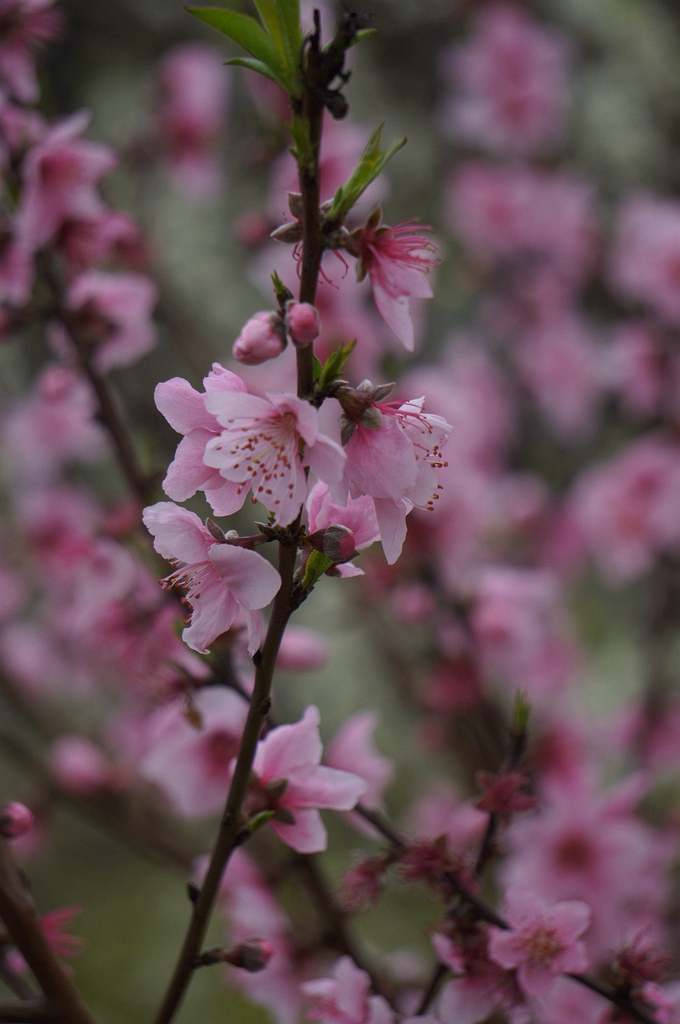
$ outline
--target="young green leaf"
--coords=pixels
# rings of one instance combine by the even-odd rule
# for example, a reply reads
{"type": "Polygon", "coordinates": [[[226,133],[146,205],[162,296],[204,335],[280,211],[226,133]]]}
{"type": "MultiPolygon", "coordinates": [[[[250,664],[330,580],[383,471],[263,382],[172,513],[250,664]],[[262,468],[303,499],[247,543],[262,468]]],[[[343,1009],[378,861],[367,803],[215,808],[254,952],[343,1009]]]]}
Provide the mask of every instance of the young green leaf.
{"type": "Polygon", "coordinates": [[[301,585],[301,589],[306,593],[312,590],[315,585],[328,569],[332,567],[334,563],[321,552],[314,550],[308,557],[301,585]]]}
{"type": "Polygon", "coordinates": [[[208,7],[189,7],[188,11],[207,24],[215,28],[243,48],[258,62],[265,66],[267,73],[258,68],[247,64],[253,70],[258,70],[290,92],[293,82],[289,66],[284,53],[277,45],[275,41],[255,18],[224,9],[208,7]]]}
{"type": "Polygon", "coordinates": [[[314,382],[318,381],[322,374],[324,369],[323,365],[318,358],[314,354],[313,359],[313,378],[314,382]]]}
{"type": "Polygon", "coordinates": [[[349,356],[357,344],[357,340],[355,339],[345,346],[341,346],[328,357],[319,376],[318,383],[319,390],[323,390],[340,377],[343,368],[349,356]]]}
{"type": "Polygon", "coordinates": [[[356,167],[347,183],[339,188],[335,195],[332,206],[328,213],[327,218],[328,222],[342,222],[358,199],[368,186],[382,171],[388,162],[405,144],[407,140],[405,137],[394,142],[385,150],[381,150],[383,121],[374,131],[356,167]]]}

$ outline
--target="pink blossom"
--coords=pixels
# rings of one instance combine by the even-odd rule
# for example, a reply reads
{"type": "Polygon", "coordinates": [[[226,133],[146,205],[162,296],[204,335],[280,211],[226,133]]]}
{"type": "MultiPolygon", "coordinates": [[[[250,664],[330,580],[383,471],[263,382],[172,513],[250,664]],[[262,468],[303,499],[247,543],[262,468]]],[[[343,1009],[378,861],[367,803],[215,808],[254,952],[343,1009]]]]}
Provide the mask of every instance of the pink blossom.
{"type": "Polygon", "coordinates": [[[339,445],[319,432],[317,410],[309,403],[291,395],[268,395],[266,399],[235,391],[209,391],[205,400],[206,409],[215,416],[223,430],[208,441],[204,456],[206,465],[219,470],[222,476],[236,485],[243,502],[251,488],[254,497],[275,515],[275,522],[283,526],[291,523],[299,513],[308,493],[306,466],[328,484],[341,481],[345,457],[339,445]]]}
{"type": "Polygon", "coordinates": [[[393,1024],[395,1017],[393,1010],[382,996],[369,996],[370,982],[368,974],[357,967],[349,956],[340,957],[335,966],[332,978],[326,978],[305,982],[301,985],[301,989],[310,1001],[311,1005],[306,1015],[307,1019],[325,1024],[393,1024]]]}
{"type": "Polygon", "coordinates": [[[256,313],[243,327],[233,346],[232,353],[236,360],[247,365],[258,365],[281,354],[285,346],[285,334],[283,322],[277,312],[264,312],[256,313]]]}
{"type": "Polygon", "coordinates": [[[659,337],[641,321],[628,321],[618,325],[604,357],[604,376],[606,384],[620,397],[624,411],[633,417],[640,418],[652,417],[659,411],[665,383],[662,365],[662,350],[659,337]]]}
{"type": "Polygon", "coordinates": [[[414,350],[414,332],[410,312],[410,300],[433,297],[431,286],[424,276],[441,262],[429,254],[435,251],[435,246],[425,238],[423,232],[431,230],[428,226],[416,227],[417,222],[406,221],[391,227],[381,225],[381,214],[379,209],[369,219],[364,227],[353,234],[359,256],[357,275],[360,281],[368,274],[377,308],[385,321],[410,352],[414,350]]]}
{"type": "Polygon", "coordinates": [[[534,699],[554,699],[554,695],[562,689],[572,676],[577,664],[576,653],[569,631],[566,613],[561,606],[558,581],[548,570],[499,566],[481,571],[476,589],[477,599],[471,618],[472,629],[487,670],[511,685],[525,687],[534,699]]]}
{"type": "Polygon", "coordinates": [[[149,278],[136,274],[110,274],[92,270],[84,273],[73,281],[67,294],[67,306],[74,311],[74,329],[83,332],[96,347],[92,359],[93,366],[102,374],[112,369],[131,365],[154,348],[156,343],[156,331],[150,317],[158,297],[156,286],[149,278]]]}
{"type": "Polygon", "coordinates": [[[661,437],[647,435],[622,448],[609,462],[587,468],[576,482],[571,498],[571,507],[592,558],[609,583],[616,585],[629,581],[649,568],[657,555],[665,550],[675,549],[680,542],[680,522],[676,513],[680,496],[680,448],[661,437]]]}
{"type": "Polygon", "coordinates": [[[195,514],[170,502],[161,502],[144,510],[143,521],[154,537],[154,548],[164,557],[179,566],[165,581],[165,586],[178,586],[186,591],[186,600],[191,608],[190,626],[183,631],[183,640],[194,650],[204,654],[215,639],[231,627],[243,610],[248,624],[249,650],[251,654],[258,649],[262,638],[262,622],[259,611],[272,601],[281,584],[280,576],[270,563],[256,552],[228,543],[216,543],[214,537],[195,514]]]}
{"type": "Polygon", "coordinates": [[[23,103],[30,104],[37,102],[40,94],[36,75],[34,50],[41,44],[58,36],[62,21],[60,12],[52,8],[54,0],[1,0],[0,5],[0,16],[3,26],[2,40],[0,44],[0,78],[13,96],[23,103]]]}
{"type": "MultiPolygon", "coordinates": [[[[583,769],[572,769],[553,775],[540,792],[540,812],[514,818],[506,834],[509,855],[501,870],[501,884],[530,890],[545,900],[583,900],[591,909],[592,919],[586,942],[592,961],[598,961],[621,943],[621,936],[658,920],[668,899],[665,866],[673,854],[673,841],[658,833],[633,813],[633,806],[641,797],[639,784],[631,788],[629,779],[615,789],[602,793],[597,792],[592,779],[584,777],[583,769]]],[[[659,939],[657,924],[654,939],[659,939]]]]}
{"type": "Polygon", "coordinates": [[[94,419],[97,407],[96,398],[89,384],[76,370],[62,366],[48,365],[37,378],[33,391],[7,411],[2,424],[3,446],[10,469],[15,479],[26,482],[45,484],[57,475],[62,466],[75,462],[91,463],[100,458],[105,449],[105,436],[102,428],[94,419]]]}
{"type": "Polygon", "coordinates": [[[367,495],[373,498],[383,549],[388,563],[393,564],[400,555],[406,533],[406,516],[415,507],[433,509],[440,488],[437,472],[443,465],[441,451],[452,428],[441,416],[423,413],[424,398],[416,399],[396,407],[370,401],[371,385],[366,381],[365,408],[373,417],[373,426],[365,426],[366,411],[352,425],[353,431],[345,449],[347,460],[342,485],[330,488],[334,497],[340,501],[367,495]]]}
{"type": "Polygon", "coordinates": [[[71,267],[77,270],[84,270],[96,263],[103,262],[116,255],[129,262],[129,257],[139,252],[141,245],[139,230],[134,220],[125,212],[104,210],[98,215],[67,220],[62,224],[57,237],[56,244],[67,260],[71,267]]]}
{"type": "Polygon", "coordinates": [[[368,787],[362,797],[362,804],[370,809],[384,809],[383,792],[392,780],[394,775],[394,766],[392,761],[379,753],[373,742],[372,735],[379,723],[380,717],[378,712],[373,710],[362,710],[349,717],[337,731],[327,747],[325,761],[330,767],[354,773],[365,780],[368,787]]]}
{"type": "Polygon", "coordinates": [[[23,167],[23,188],[20,205],[16,217],[16,234],[22,248],[32,254],[54,238],[65,220],[97,217],[105,211],[104,203],[95,188],[98,183],[118,163],[115,154],[108,147],[79,139],[89,120],[89,115],[83,112],[73,115],[50,128],[39,143],[28,151],[23,167]]]}
{"type": "Polygon", "coordinates": [[[178,45],[164,57],[161,66],[161,80],[164,90],[164,97],[159,117],[161,134],[168,150],[171,174],[175,184],[191,198],[201,201],[212,198],[218,190],[221,178],[217,150],[218,136],[224,125],[230,88],[230,71],[225,68],[222,55],[212,47],[195,42],[178,45]]]}
{"type": "Polygon", "coordinates": [[[540,996],[549,993],[558,974],[570,972],[583,972],[589,965],[584,944],[578,940],[589,927],[591,912],[585,903],[573,900],[560,902],[549,906],[530,891],[512,887],[505,894],[506,916],[512,928],[508,932],[495,927],[490,928],[489,957],[505,969],[517,968],[519,985],[529,996],[540,996]]]}
{"type": "Polygon", "coordinates": [[[436,1004],[436,1018],[444,1024],[479,1024],[496,1011],[503,1013],[511,1024],[528,1024],[531,1018],[523,993],[517,983],[515,972],[504,970],[488,957],[487,944],[488,932],[481,932],[468,948],[460,948],[445,935],[435,933],[432,940],[439,961],[459,976],[445,986],[436,1004]]]}
{"type": "Polygon", "coordinates": [[[515,358],[522,378],[530,390],[537,405],[557,435],[569,441],[580,441],[593,431],[602,392],[600,380],[601,375],[598,352],[586,325],[573,315],[565,314],[552,323],[537,327],[525,333],[515,352],[515,358]]]}
{"type": "Polygon", "coordinates": [[[327,664],[330,656],[330,646],[328,640],[318,631],[302,626],[289,625],[286,629],[280,644],[277,659],[277,668],[296,672],[322,669],[327,664]]]}
{"type": "MultiPolygon", "coordinates": [[[[73,918],[82,912],[84,908],[79,904],[71,904],[41,915],[40,922],[42,929],[49,944],[57,955],[66,959],[75,959],[80,953],[84,945],[84,941],[81,937],[70,934],[67,930],[73,918]]],[[[15,973],[24,974],[29,970],[28,965],[21,954],[17,950],[13,950],[8,957],[9,966],[15,973]]]]}
{"type": "Polygon", "coordinates": [[[163,485],[164,492],[175,501],[184,501],[202,489],[217,516],[229,516],[242,507],[243,499],[239,485],[224,479],[217,470],[205,465],[203,458],[207,442],[221,430],[217,418],[206,410],[204,400],[207,393],[212,390],[246,392],[246,386],[238,376],[214,362],[212,369],[203,382],[205,393],[199,393],[183,378],[175,378],[157,385],[154,394],[156,405],[173,429],[184,436],[168,469],[163,485]]]}
{"type": "Polygon", "coordinates": [[[452,224],[478,260],[486,264],[510,257],[531,256],[549,261],[563,281],[573,287],[588,278],[596,255],[596,229],[595,196],[591,185],[560,172],[541,170],[519,166],[498,167],[478,161],[469,161],[455,172],[451,180],[449,195],[449,216],[452,224]]]}
{"type": "Polygon", "coordinates": [[[231,764],[238,751],[242,731],[247,715],[248,705],[234,690],[213,687],[198,692],[192,703],[199,724],[187,720],[185,701],[177,701],[152,713],[144,727],[147,748],[138,764],[139,774],[160,788],[177,814],[188,819],[200,818],[223,811],[229,784],[231,764]]]}
{"type": "Polygon", "coordinates": [[[355,774],[321,765],[322,745],[318,730],[320,715],[317,707],[309,706],[298,723],[276,727],[258,745],[253,766],[260,787],[286,779],[287,783],[277,805],[293,816],[294,824],[272,818],[270,824],[284,842],[300,853],[320,852],[326,848],[327,836],[318,808],[328,808],[340,811],[350,811],[368,788],[366,781],[355,774]]]}
{"type": "Polygon", "coordinates": [[[103,789],[117,788],[113,767],[99,746],[80,734],[63,734],[52,744],[49,755],[49,763],[52,774],[59,785],[66,791],[81,795],[92,795],[103,789]]]}
{"type": "Polygon", "coordinates": [[[519,7],[509,3],[497,3],[485,6],[475,19],[472,37],[464,44],[445,51],[442,66],[445,75],[461,92],[446,104],[443,114],[450,134],[494,153],[531,154],[562,140],[569,97],[568,68],[571,50],[568,39],[556,29],[534,21],[519,7]]]}
{"type": "Polygon", "coordinates": [[[665,321],[671,324],[680,324],[680,202],[670,199],[662,199],[643,193],[633,193],[623,203],[619,211],[616,236],[610,256],[609,275],[612,286],[624,298],[645,303],[665,321]]]}

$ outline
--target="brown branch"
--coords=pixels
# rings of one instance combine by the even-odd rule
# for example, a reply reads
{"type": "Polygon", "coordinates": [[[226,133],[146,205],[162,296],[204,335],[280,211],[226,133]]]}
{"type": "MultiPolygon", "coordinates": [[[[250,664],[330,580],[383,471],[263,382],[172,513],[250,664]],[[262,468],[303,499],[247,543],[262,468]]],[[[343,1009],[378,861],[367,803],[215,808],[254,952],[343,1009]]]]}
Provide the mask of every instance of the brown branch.
{"type": "Polygon", "coordinates": [[[191,920],[175,970],[156,1020],[156,1024],[169,1024],[173,1017],[188,987],[218,893],[222,876],[232,852],[241,840],[241,808],[246,795],[253,760],[262,729],[270,709],[273,675],[280,642],[291,613],[291,599],[297,547],[297,523],[291,529],[289,539],[279,541],[279,571],[283,582],[275,599],[265,642],[256,670],[255,682],[249,710],[236,761],[236,765],[216,843],[202,887],[194,905],[191,920]]]}
{"type": "Polygon", "coordinates": [[[347,926],[347,916],[336,903],[324,877],[317,858],[310,855],[299,855],[295,863],[310,893],[314,897],[317,908],[321,910],[325,917],[329,927],[329,944],[333,944],[338,951],[351,957],[357,965],[369,975],[373,992],[384,997],[388,1002],[393,1003],[393,994],[386,991],[384,983],[367,964],[347,926]]]}
{"type": "Polygon", "coordinates": [[[34,1000],[15,1004],[0,1004],[0,1022],[11,1024],[41,1024],[45,1023],[56,1024],[61,1019],[50,1005],[43,1000],[34,1000]]]}
{"type": "Polygon", "coordinates": [[[0,958],[0,977],[7,987],[20,999],[26,1001],[36,1000],[35,993],[22,976],[13,971],[8,962],[7,951],[4,951],[0,958]]]}
{"type": "Polygon", "coordinates": [[[55,1009],[53,1019],[61,1024],[95,1024],[94,1019],[83,1003],[70,977],[64,969],[44,934],[34,902],[26,887],[22,875],[7,841],[0,838],[0,916],[11,938],[31,969],[45,996],[55,1009]]]}

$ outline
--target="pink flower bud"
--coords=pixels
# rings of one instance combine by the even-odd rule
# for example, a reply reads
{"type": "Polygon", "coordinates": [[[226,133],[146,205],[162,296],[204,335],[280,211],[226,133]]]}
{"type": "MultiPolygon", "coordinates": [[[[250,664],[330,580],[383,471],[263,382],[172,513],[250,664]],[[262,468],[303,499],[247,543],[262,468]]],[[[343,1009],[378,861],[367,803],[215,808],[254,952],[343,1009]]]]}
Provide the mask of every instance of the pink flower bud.
{"type": "Polygon", "coordinates": [[[75,793],[86,795],[108,787],[112,777],[111,766],[102,752],[94,743],[82,736],[75,734],[68,734],[57,739],[52,746],[50,754],[50,766],[55,779],[63,788],[75,793]]]}
{"type": "Polygon", "coordinates": [[[277,668],[292,671],[316,670],[324,667],[328,661],[329,655],[329,645],[327,640],[315,630],[300,626],[288,626],[282,639],[277,658],[277,668]]]}
{"type": "Polygon", "coordinates": [[[352,557],[356,552],[356,545],[354,533],[349,528],[339,524],[333,524],[325,529],[316,531],[307,538],[307,543],[315,549],[319,551],[335,562],[343,562],[352,557]]]}
{"type": "Polygon", "coordinates": [[[272,945],[265,938],[254,937],[238,945],[224,954],[223,959],[228,963],[252,973],[260,971],[266,967],[274,952],[272,945]]]}
{"type": "Polygon", "coordinates": [[[281,354],[285,346],[285,334],[282,320],[278,313],[265,311],[255,314],[244,326],[232,349],[232,353],[235,359],[246,365],[258,365],[281,354]]]}
{"type": "Polygon", "coordinates": [[[23,804],[12,800],[0,809],[0,835],[8,839],[12,839],[17,838],[27,833],[34,823],[34,816],[30,809],[23,804]]]}
{"type": "Polygon", "coordinates": [[[321,324],[319,314],[315,307],[310,304],[293,302],[288,305],[287,316],[288,333],[296,345],[300,347],[305,347],[313,343],[319,336],[321,332],[321,324]]]}

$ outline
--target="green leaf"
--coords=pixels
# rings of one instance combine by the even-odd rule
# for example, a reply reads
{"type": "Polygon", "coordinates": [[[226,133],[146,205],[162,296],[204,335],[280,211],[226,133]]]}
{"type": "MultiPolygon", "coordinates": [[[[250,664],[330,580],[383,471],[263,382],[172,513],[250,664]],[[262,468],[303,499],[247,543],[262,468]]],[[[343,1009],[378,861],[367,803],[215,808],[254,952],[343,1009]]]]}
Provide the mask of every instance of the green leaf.
{"type": "Polygon", "coordinates": [[[302,590],[306,593],[312,590],[315,585],[318,581],[333,564],[333,561],[319,551],[313,550],[307,560],[301,586],[302,590]]]}
{"type": "Polygon", "coordinates": [[[324,367],[318,358],[314,354],[313,359],[313,379],[315,383],[318,380],[323,372],[324,367]]]}
{"type": "Polygon", "coordinates": [[[266,77],[277,84],[281,85],[280,81],[268,67],[262,62],[253,58],[240,58],[236,57],[224,62],[228,65],[241,66],[254,71],[266,77]]]}
{"type": "Polygon", "coordinates": [[[300,168],[313,162],[314,153],[311,141],[310,128],[309,120],[298,116],[297,114],[293,113],[292,122],[286,126],[296,144],[291,151],[300,168]]]}
{"type": "Polygon", "coordinates": [[[356,32],[356,33],[348,48],[352,47],[377,31],[377,29],[370,27],[371,28],[362,29],[356,32]]]}
{"type": "Polygon", "coordinates": [[[323,390],[340,377],[343,368],[349,356],[357,344],[357,340],[355,339],[345,346],[341,346],[327,358],[319,377],[318,384],[319,390],[323,390]]]}
{"type": "Polygon", "coordinates": [[[257,830],[273,818],[276,812],[275,810],[264,810],[252,816],[244,827],[243,831],[249,835],[251,835],[257,830]]]}
{"type": "Polygon", "coordinates": [[[296,73],[299,65],[302,42],[302,34],[300,16],[300,0],[276,0],[281,25],[285,39],[289,48],[292,70],[296,73]]]}
{"type": "Polygon", "coordinates": [[[383,121],[374,131],[356,167],[347,183],[339,188],[336,192],[332,206],[327,216],[328,221],[342,223],[349,212],[360,196],[371,183],[382,171],[388,162],[406,143],[406,137],[394,142],[385,150],[381,150],[383,121]]]}
{"type": "Polygon", "coordinates": [[[268,68],[270,77],[290,93],[291,84],[288,66],[283,55],[272,38],[255,18],[220,8],[204,7],[188,7],[188,12],[225,35],[244,49],[254,58],[268,68]]]}

